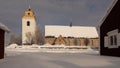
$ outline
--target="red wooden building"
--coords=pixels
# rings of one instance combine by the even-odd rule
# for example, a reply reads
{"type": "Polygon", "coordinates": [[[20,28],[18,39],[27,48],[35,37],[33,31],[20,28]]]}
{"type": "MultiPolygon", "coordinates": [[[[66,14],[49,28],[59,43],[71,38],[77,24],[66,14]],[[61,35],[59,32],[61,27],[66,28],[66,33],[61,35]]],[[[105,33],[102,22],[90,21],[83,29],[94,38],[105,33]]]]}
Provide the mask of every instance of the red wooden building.
{"type": "Polygon", "coordinates": [[[104,17],[100,25],[99,24],[100,30],[100,54],[102,55],[115,56],[119,56],[120,58],[120,0],[113,0],[113,4],[112,4],[107,12],[107,13],[104,17]]]}
{"type": "Polygon", "coordinates": [[[1,23],[0,24],[0,59],[4,58],[4,46],[5,36],[5,32],[9,32],[9,30],[6,26],[1,23]]]}

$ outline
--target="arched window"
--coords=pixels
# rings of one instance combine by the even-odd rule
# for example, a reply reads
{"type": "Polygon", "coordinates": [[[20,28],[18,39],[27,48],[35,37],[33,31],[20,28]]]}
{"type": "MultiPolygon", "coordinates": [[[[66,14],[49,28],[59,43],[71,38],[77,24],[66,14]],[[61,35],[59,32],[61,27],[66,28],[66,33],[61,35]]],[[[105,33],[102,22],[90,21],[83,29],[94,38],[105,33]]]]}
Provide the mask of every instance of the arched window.
{"type": "Polygon", "coordinates": [[[30,26],[30,21],[27,21],[27,26],[30,26]]]}

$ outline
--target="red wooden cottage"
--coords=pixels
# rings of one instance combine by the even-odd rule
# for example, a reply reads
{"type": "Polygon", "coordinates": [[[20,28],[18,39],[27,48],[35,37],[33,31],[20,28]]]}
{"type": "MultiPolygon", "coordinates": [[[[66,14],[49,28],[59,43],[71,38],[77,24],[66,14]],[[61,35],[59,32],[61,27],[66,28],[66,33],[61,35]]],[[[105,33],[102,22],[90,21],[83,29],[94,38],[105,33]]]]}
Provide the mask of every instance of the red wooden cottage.
{"type": "Polygon", "coordinates": [[[4,46],[5,36],[5,32],[9,32],[9,30],[6,26],[1,23],[0,24],[0,59],[4,58],[4,46]]]}
{"type": "Polygon", "coordinates": [[[119,56],[120,58],[120,0],[114,0],[112,5],[110,6],[109,10],[108,10],[106,15],[104,17],[100,25],[99,24],[100,30],[100,54],[103,55],[115,56],[119,56]]]}

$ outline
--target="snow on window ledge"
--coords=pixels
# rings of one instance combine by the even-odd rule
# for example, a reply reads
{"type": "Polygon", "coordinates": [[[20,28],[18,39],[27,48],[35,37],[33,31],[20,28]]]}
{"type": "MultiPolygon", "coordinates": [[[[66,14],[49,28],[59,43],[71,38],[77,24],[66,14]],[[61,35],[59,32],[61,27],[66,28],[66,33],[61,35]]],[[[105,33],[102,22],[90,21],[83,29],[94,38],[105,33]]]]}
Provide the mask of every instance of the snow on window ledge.
{"type": "Polygon", "coordinates": [[[109,36],[113,35],[118,34],[118,29],[114,29],[116,30],[113,30],[107,33],[108,37],[109,36]]]}

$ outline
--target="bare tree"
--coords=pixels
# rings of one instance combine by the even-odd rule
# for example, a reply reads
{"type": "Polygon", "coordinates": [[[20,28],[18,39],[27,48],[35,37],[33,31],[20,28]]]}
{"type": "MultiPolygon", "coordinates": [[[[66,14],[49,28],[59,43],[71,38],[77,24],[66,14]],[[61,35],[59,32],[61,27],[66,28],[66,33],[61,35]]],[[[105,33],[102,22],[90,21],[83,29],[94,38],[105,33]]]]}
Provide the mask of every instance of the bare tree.
{"type": "Polygon", "coordinates": [[[12,44],[16,42],[16,38],[15,40],[16,36],[17,35],[12,34],[10,37],[10,44],[12,44]]]}
{"type": "Polygon", "coordinates": [[[10,43],[8,44],[12,44],[15,43],[19,45],[21,45],[22,41],[21,36],[18,36],[14,34],[13,33],[10,37],[10,43]]]}
{"type": "Polygon", "coordinates": [[[39,27],[38,26],[35,33],[36,39],[36,44],[43,44],[44,42],[44,38],[43,33],[39,27]]]}
{"type": "Polygon", "coordinates": [[[17,44],[20,45],[22,44],[22,36],[20,34],[17,38],[17,44]]]}
{"type": "Polygon", "coordinates": [[[30,32],[26,33],[26,38],[27,36],[26,43],[26,44],[30,44],[28,45],[35,44],[43,44],[44,42],[44,37],[42,33],[42,32],[39,27],[37,27],[35,33],[35,35],[31,34],[30,32]]]}
{"type": "Polygon", "coordinates": [[[25,34],[27,35],[26,36],[27,40],[26,38],[26,44],[30,45],[35,43],[34,40],[35,40],[35,36],[32,36],[34,35],[30,32],[29,32],[25,34]]]}

